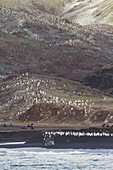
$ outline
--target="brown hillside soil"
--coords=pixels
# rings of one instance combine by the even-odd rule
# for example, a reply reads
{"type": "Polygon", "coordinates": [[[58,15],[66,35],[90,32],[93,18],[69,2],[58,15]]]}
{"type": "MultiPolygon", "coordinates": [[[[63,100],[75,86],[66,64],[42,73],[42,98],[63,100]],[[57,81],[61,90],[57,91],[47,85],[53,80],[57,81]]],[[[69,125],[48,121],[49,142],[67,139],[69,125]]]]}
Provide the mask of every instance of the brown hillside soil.
{"type": "Polygon", "coordinates": [[[105,93],[100,91],[80,84],[80,83],[66,79],[50,76],[33,74],[24,73],[26,74],[17,74],[9,76],[2,77],[0,80],[0,85],[1,89],[0,94],[0,107],[1,111],[0,113],[1,123],[6,122],[10,124],[11,122],[20,123],[24,122],[26,125],[28,121],[29,122],[35,122],[35,124],[45,123],[50,124],[74,124],[72,125],[80,124],[84,124],[91,125],[92,123],[97,124],[97,123],[101,125],[104,123],[108,123],[112,124],[113,120],[113,99],[105,93]]]}
{"type": "Polygon", "coordinates": [[[48,124],[56,123],[60,124],[64,123],[69,124],[85,124],[100,123],[98,124],[107,123],[113,123],[113,46],[113,27],[106,25],[97,25],[81,26],[55,15],[53,13],[43,10],[40,5],[36,8],[29,6],[12,6],[8,0],[4,3],[0,4],[0,119],[1,123],[6,122],[24,122],[26,123],[31,121],[39,123],[50,123],[48,124]]]}
{"type": "Polygon", "coordinates": [[[105,68],[109,65],[109,69],[111,69],[111,74],[113,74],[112,67],[113,69],[112,59],[113,53],[112,49],[113,43],[113,27],[104,25],[84,26],[83,27],[73,23],[69,23],[65,20],[60,18],[53,15],[48,14],[41,11],[35,11],[34,14],[32,10],[28,9],[26,11],[9,8],[4,8],[0,11],[1,15],[1,20],[2,22],[0,36],[0,72],[1,74],[18,73],[28,72],[32,73],[43,74],[51,74],[57,76],[63,77],[78,81],[92,86],[93,87],[105,89],[107,85],[106,86],[106,82],[109,81],[109,76],[102,75],[105,68]],[[95,84],[92,77],[101,80],[95,84]],[[7,15],[6,19],[3,18],[7,15]]]}
{"type": "MultiPolygon", "coordinates": [[[[82,123],[88,120],[89,118],[89,125],[91,121],[93,123],[102,124],[106,120],[108,119],[106,118],[111,119],[112,116],[110,115],[113,115],[113,112],[110,113],[109,110],[105,110],[101,108],[101,110],[100,111],[98,107],[98,109],[93,107],[93,109],[90,108],[90,106],[87,106],[87,112],[85,111],[84,107],[83,107],[79,105],[79,106],[80,107],[71,105],[55,104],[50,104],[46,103],[48,104],[39,104],[35,105],[32,107],[27,111],[23,114],[19,116],[19,120],[21,121],[30,122],[28,121],[33,121],[37,123],[52,123],[63,124],[61,123],[70,124],[75,124],[82,123]],[[92,111],[89,110],[91,109],[92,111]]],[[[113,117],[112,120],[105,123],[113,123],[113,117]]]]}
{"type": "Polygon", "coordinates": [[[48,123],[60,123],[64,122],[66,123],[70,123],[74,122],[74,123],[78,121],[79,122],[83,121],[87,119],[87,115],[85,118],[85,114],[83,109],[80,109],[80,110],[75,107],[71,106],[66,106],[62,104],[52,104],[54,103],[48,104],[49,103],[45,104],[39,104],[35,105],[24,114],[19,116],[19,120],[24,121],[36,121],[48,123]]]}

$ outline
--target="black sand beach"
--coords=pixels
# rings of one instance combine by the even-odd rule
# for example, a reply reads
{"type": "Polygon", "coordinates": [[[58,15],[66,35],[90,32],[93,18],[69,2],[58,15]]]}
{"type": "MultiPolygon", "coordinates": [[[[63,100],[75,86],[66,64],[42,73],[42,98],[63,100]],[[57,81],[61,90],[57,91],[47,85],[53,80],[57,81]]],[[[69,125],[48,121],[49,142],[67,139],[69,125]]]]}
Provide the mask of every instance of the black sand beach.
{"type": "Polygon", "coordinates": [[[36,127],[33,129],[27,129],[20,127],[16,126],[14,127],[10,127],[2,128],[1,126],[0,133],[0,148],[13,148],[32,147],[52,148],[57,149],[67,149],[71,148],[76,149],[103,149],[101,148],[108,149],[113,149],[113,137],[112,132],[113,130],[109,129],[102,129],[94,128],[77,130],[73,129],[68,129],[64,130],[64,128],[49,128],[39,127],[41,128],[36,127]],[[24,143],[20,144],[22,143],[20,142],[26,142],[24,143]]]}

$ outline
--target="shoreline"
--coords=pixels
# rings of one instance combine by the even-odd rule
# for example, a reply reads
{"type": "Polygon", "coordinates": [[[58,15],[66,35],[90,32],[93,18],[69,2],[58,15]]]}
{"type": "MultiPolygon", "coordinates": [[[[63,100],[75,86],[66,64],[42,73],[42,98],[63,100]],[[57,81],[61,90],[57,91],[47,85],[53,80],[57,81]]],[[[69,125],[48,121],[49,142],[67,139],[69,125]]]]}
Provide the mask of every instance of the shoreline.
{"type": "Polygon", "coordinates": [[[12,127],[0,128],[0,148],[10,148],[8,149],[15,148],[19,148],[38,147],[50,149],[113,149],[113,129],[105,128],[100,128],[78,129],[78,130],[75,128],[60,128],[58,127],[54,128],[50,127],[46,128],[42,127],[34,127],[34,129],[29,129],[31,128],[25,129],[21,129],[23,128],[19,126],[15,127],[12,127]],[[20,144],[20,142],[25,142],[24,144],[20,144]],[[15,144],[9,144],[13,142],[15,144]],[[18,141],[18,145],[17,143],[18,141]]]}
{"type": "Polygon", "coordinates": [[[107,138],[109,137],[102,138],[102,137],[93,139],[95,138],[88,137],[87,139],[85,138],[83,139],[82,137],[80,140],[80,138],[74,143],[75,142],[69,143],[61,142],[61,143],[57,141],[57,144],[54,146],[45,146],[44,143],[30,143],[20,144],[16,144],[16,143],[12,145],[13,144],[6,144],[5,146],[3,142],[3,145],[0,145],[0,148],[9,149],[24,148],[37,148],[35,147],[39,148],[52,149],[113,149],[113,137],[107,138]]]}

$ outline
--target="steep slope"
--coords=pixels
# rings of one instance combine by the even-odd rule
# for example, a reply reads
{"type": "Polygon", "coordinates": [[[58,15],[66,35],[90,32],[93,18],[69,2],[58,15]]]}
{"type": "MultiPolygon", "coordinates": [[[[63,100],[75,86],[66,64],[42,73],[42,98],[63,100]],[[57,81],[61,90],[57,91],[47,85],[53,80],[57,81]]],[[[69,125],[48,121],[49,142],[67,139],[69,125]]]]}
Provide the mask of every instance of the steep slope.
{"type": "Polygon", "coordinates": [[[44,12],[48,12],[48,13],[57,15],[61,16],[70,20],[78,23],[82,25],[86,25],[94,23],[100,23],[109,24],[113,25],[113,4],[112,0],[81,0],[39,0],[16,0],[1,0],[0,4],[3,6],[11,7],[13,8],[17,8],[22,9],[20,8],[29,9],[27,8],[34,10],[40,10],[44,12]]]}
{"type": "MultiPolygon", "coordinates": [[[[81,82],[89,84],[89,78],[97,74],[100,76],[103,69],[108,65],[112,70],[112,62],[111,62],[113,54],[112,47],[113,42],[113,38],[112,31],[113,33],[113,28],[109,26],[101,26],[85,27],[80,27],[78,24],[68,23],[64,20],[58,17],[42,12],[37,11],[33,12],[32,10],[28,9],[21,9],[21,11],[17,9],[9,8],[4,7],[0,12],[1,13],[0,17],[1,23],[0,30],[1,28],[1,36],[0,38],[2,43],[0,45],[0,61],[1,59],[0,68],[0,73],[5,74],[10,72],[15,73],[15,72],[19,73],[28,71],[32,73],[51,74],[68,78],[81,82]]],[[[101,86],[103,83],[103,79],[97,86],[101,86]]],[[[105,88],[105,82],[103,88],[105,88]]]]}
{"type": "Polygon", "coordinates": [[[103,25],[99,24],[84,26],[80,26],[79,24],[72,22],[67,19],[67,14],[61,17],[61,10],[63,10],[66,3],[71,1],[56,0],[40,1],[32,0],[7,0],[5,1],[1,0],[0,3],[0,77],[0,121],[16,121],[14,122],[23,121],[30,121],[54,123],[78,123],[96,122],[100,123],[107,122],[112,123],[113,108],[112,107],[113,83],[113,27],[109,25],[103,25]],[[92,88],[94,88],[100,89],[98,90],[92,88]],[[90,87],[84,86],[89,85],[90,87]],[[60,116],[62,120],[59,119],[60,116]]]}
{"type": "Polygon", "coordinates": [[[0,79],[0,123],[6,122],[10,124],[16,122],[16,123],[21,122],[27,123],[28,122],[35,122],[35,124],[44,123],[70,124],[81,123],[89,124],[96,123],[100,124],[105,123],[113,123],[113,104],[112,106],[113,99],[108,96],[100,91],[95,89],[92,89],[81,84],[67,79],[61,78],[56,77],[25,73],[26,74],[17,74],[9,76],[1,76],[0,79]]]}
{"type": "Polygon", "coordinates": [[[19,9],[23,8],[26,9],[28,8],[33,10],[37,10],[37,9],[42,11],[44,12],[48,12],[52,14],[58,14],[63,6],[65,5],[63,4],[69,2],[69,0],[4,0],[6,1],[2,0],[0,2],[0,4],[3,6],[15,8],[19,8],[19,9]]]}
{"type": "Polygon", "coordinates": [[[113,1],[111,0],[79,0],[74,0],[71,2],[66,4],[61,15],[62,16],[65,18],[67,18],[72,21],[76,22],[82,25],[86,25],[94,23],[109,24],[113,25],[113,1]]]}

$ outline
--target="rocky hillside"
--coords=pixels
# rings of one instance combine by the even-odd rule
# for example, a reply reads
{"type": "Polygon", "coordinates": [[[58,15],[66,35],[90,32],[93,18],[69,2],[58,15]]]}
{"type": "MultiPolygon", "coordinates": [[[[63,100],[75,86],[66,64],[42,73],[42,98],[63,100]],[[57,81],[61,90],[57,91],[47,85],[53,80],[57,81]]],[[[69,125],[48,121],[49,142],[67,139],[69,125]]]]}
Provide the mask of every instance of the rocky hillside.
{"type": "MultiPolygon", "coordinates": [[[[37,0],[1,0],[0,3],[0,77],[0,115],[1,121],[28,121],[61,123],[97,122],[101,123],[112,122],[112,106],[113,84],[113,25],[104,25],[98,24],[80,26],[77,22],[77,20],[73,20],[71,16],[72,13],[67,10],[67,6],[73,8],[72,4],[77,2],[66,0],[68,1],[58,0],[37,0]]],[[[83,4],[87,1],[78,1],[78,5],[83,4]]],[[[93,0],[87,4],[95,5],[93,0]]],[[[81,11],[79,15],[83,15],[81,11]]]]}
{"type": "Polygon", "coordinates": [[[35,0],[23,0],[25,1],[21,0],[1,0],[0,4],[3,6],[14,8],[17,8],[22,9],[20,8],[35,10],[40,10],[44,12],[47,12],[51,14],[59,14],[61,11],[61,9],[65,4],[66,3],[70,2],[70,0],[37,0],[39,1],[35,0]]]}
{"type": "Polygon", "coordinates": [[[88,25],[93,23],[104,24],[108,24],[113,25],[113,1],[111,0],[79,0],[72,0],[71,2],[67,3],[63,9],[61,16],[65,17],[63,18],[68,18],[70,20],[78,23],[82,25],[88,25]]]}
{"type": "Polygon", "coordinates": [[[16,74],[11,76],[1,76],[0,81],[0,88],[1,86],[0,93],[0,121],[2,122],[6,121],[7,123],[22,122],[26,123],[29,122],[35,122],[35,124],[46,123],[70,124],[79,123],[89,125],[93,123],[99,124],[106,123],[113,123],[113,99],[105,93],[95,89],[90,88],[73,81],[67,79],[50,76],[41,75],[25,73],[20,75],[16,74]]]}
{"type": "MultiPolygon", "coordinates": [[[[110,79],[107,73],[112,72],[112,60],[113,50],[112,46],[113,42],[113,36],[112,34],[113,30],[113,26],[104,26],[100,25],[86,26],[82,27],[76,24],[67,21],[57,16],[50,14],[44,12],[39,10],[23,9],[14,8],[2,7],[0,11],[0,19],[1,23],[0,28],[0,41],[2,42],[0,45],[0,58],[1,62],[0,71],[1,74],[14,73],[20,73],[27,72],[42,74],[51,74],[57,76],[61,76],[91,85],[93,87],[101,88],[105,89],[106,83],[110,79]],[[101,80],[95,84],[94,80],[95,76],[101,80]],[[104,69],[105,69],[105,76],[103,73],[104,69]]],[[[107,86],[111,87],[111,84],[107,86]]]]}
{"type": "Polygon", "coordinates": [[[23,8],[25,9],[40,10],[44,12],[47,12],[51,14],[57,15],[70,20],[71,21],[78,23],[82,25],[88,25],[94,23],[99,24],[101,23],[113,25],[113,4],[112,0],[81,0],[39,0],[17,0],[1,0],[0,4],[3,6],[14,8],[19,8],[19,9],[23,8]]]}

